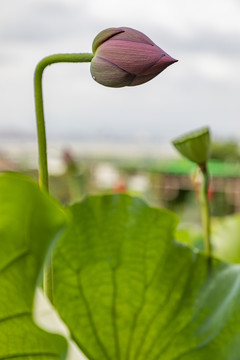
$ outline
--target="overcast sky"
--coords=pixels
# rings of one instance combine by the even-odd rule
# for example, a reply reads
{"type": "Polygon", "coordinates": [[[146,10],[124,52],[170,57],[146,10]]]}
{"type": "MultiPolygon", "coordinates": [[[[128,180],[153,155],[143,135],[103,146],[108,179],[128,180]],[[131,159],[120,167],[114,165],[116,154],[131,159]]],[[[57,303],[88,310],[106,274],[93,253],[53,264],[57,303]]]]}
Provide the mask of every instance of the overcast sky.
{"type": "Polygon", "coordinates": [[[109,27],[127,26],[142,31],[164,50],[179,61],[148,83],[135,87],[116,89],[106,88],[93,81],[89,70],[90,64],[57,64],[47,69],[44,78],[45,111],[48,136],[61,138],[72,134],[76,136],[91,134],[103,136],[128,134],[139,139],[155,138],[160,141],[169,141],[173,138],[186,132],[206,125],[210,126],[215,136],[240,137],[240,0],[120,0],[1,0],[0,5],[0,131],[18,131],[35,134],[35,122],[33,88],[33,72],[38,61],[47,55],[68,52],[91,52],[92,41],[99,31],[109,27]]]}

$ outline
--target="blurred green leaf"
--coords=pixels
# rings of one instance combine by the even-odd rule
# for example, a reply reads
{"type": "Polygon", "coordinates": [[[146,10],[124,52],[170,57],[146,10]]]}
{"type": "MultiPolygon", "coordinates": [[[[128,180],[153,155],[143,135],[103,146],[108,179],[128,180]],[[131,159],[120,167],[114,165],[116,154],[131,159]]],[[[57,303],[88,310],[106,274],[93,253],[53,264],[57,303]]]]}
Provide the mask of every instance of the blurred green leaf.
{"type": "Polygon", "coordinates": [[[58,335],[48,333],[39,328],[32,319],[32,309],[35,290],[38,278],[50,243],[58,238],[65,226],[65,217],[59,205],[39,189],[38,185],[28,178],[18,174],[0,174],[0,242],[1,246],[0,259],[0,359],[36,359],[47,360],[65,358],[66,352],[66,340],[58,335]]]}
{"type": "Polygon", "coordinates": [[[240,351],[240,267],[236,265],[228,265],[213,259],[211,263],[204,255],[174,241],[173,237],[177,221],[175,216],[169,212],[148,207],[142,200],[124,195],[113,195],[100,197],[89,197],[84,201],[69,208],[73,219],[72,224],[57,246],[54,257],[55,305],[69,329],[74,340],[91,360],[118,360],[122,359],[155,360],[159,359],[170,360],[238,360],[240,351]]]}
{"type": "MultiPolygon", "coordinates": [[[[240,263],[240,214],[234,214],[229,216],[221,217],[212,217],[211,237],[212,249],[213,256],[225,262],[230,263],[240,263]]],[[[176,240],[193,248],[198,249],[202,251],[204,250],[203,241],[203,233],[202,229],[198,227],[193,224],[181,224],[175,233],[176,240]]]]}
{"type": "Polygon", "coordinates": [[[224,261],[231,263],[240,263],[240,217],[239,213],[234,215],[218,218],[213,219],[212,230],[212,235],[213,251],[215,256],[224,261]]]}
{"type": "Polygon", "coordinates": [[[192,223],[188,223],[190,224],[180,224],[175,233],[175,239],[180,242],[184,244],[197,249],[201,251],[204,251],[204,245],[203,232],[202,228],[192,223]]]}

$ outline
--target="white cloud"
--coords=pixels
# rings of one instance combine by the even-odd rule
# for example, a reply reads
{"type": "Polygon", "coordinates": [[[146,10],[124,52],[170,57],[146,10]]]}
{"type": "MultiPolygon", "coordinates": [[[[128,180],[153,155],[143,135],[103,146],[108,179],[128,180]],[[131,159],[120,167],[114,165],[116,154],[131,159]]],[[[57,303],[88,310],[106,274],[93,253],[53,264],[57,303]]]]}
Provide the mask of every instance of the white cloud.
{"type": "Polygon", "coordinates": [[[192,57],[192,63],[195,64],[196,70],[199,74],[210,80],[214,80],[222,82],[222,81],[231,82],[235,83],[240,84],[240,77],[239,68],[240,62],[239,60],[222,58],[209,53],[205,54],[204,53],[200,54],[196,54],[196,56],[192,57]]]}

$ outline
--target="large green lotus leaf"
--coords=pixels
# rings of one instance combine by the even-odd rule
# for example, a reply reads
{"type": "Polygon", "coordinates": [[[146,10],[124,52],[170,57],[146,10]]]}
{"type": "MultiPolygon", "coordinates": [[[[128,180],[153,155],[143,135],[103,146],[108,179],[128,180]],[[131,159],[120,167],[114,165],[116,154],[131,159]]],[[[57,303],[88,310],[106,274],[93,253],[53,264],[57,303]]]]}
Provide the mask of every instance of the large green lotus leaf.
{"type": "Polygon", "coordinates": [[[32,319],[32,309],[35,290],[44,259],[50,244],[57,239],[66,225],[65,216],[59,205],[39,189],[38,185],[31,180],[19,174],[0,174],[0,359],[12,359],[25,360],[36,359],[47,360],[65,358],[67,348],[65,339],[58,335],[48,333],[39,328],[32,319]]]}
{"type": "Polygon", "coordinates": [[[69,211],[72,215],[72,224],[56,248],[54,257],[55,305],[70,330],[72,337],[90,360],[98,360],[239,360],[240,354],[240,267],[236,265],[228,265],[216,260],[210,260],[202,254],[174,241],[173,236],[177,221],[174,215],[167,211],[149,207],[142,200],[125,195],[94,196],[70,207],[69,211]]]}

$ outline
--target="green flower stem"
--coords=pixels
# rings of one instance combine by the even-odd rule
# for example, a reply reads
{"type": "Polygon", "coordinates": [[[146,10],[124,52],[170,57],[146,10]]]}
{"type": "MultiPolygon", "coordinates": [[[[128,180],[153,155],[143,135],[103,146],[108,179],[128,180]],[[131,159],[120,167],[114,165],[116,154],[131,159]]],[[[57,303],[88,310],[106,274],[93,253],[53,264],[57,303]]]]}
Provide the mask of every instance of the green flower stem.
{"type": "Polygon", "coordinates": [[[204,240],[205,250],[209,257],[211,254],[211,239],[210,232],[211,226],[210,207],[208,195],[209,183],[209,176],[208,172],[207,165],[201,165],[200,168],[203,176],[203,180],[201,188],[200,197],[201,206],[202,220],[204,232],[204,240]]]}
{"type": "Polygon", "coordinates": [[[42,85],[42,77],[44,69],[48,66],[55,63],[68,62],[91,62],[93,54],[85,53],[87,54],[57,54],[46,57],[41,60],[38,64],[35,71],[34,83],[35,89],[35,105],[37,125],[38,136],[39,158],[39,182],[42,189],[48,191],[48,176],[47,155],[46,136],[44,116],[43,100],[42,85]]]}
{"type": "MultiPolygon", "coordinates": [[[[48,66],[55,63],[70,62],[70,63],[87,62],[91,62],[94,54],[86,53],[81,54],[57,54],[46,57],[41,60],[38,64],[36,68],[34,77],[35,99],[35,106],[37,125],[38,140],[39,158],[39,181],[40,187],[44,190],[48,192],[49,191],[48,180],[47,147],[46,140],[46,134],[44,116],[43,98],[42,87],[42,78],[44,69],[48,66]]],[[[50,262],[44,271],[44,290],[51,302],[53,301],[52,290],[53,285],[52,278],[52,270],[51,259],[50,262]]]]}

